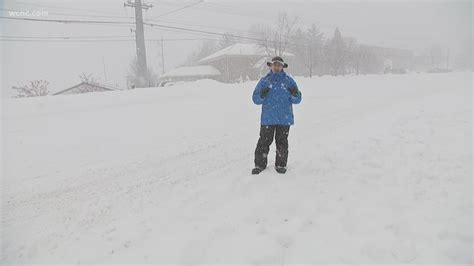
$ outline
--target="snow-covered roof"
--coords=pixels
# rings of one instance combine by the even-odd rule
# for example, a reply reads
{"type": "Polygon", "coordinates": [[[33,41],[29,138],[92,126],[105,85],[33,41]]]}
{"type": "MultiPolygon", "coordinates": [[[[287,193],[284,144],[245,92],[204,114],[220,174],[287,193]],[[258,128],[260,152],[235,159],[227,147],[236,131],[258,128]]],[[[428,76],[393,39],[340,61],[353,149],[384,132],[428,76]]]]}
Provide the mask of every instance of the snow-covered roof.
{"type": "Polygon", "coordinates": [[[122,90],[116,86],[115,86],[110,83],[89,82],[82,81],[82,82],[66,89],[51,92],[52,95],[58,95],[70,90],[77,88],[77,87],[85,85],[98,88],[105,90],[113,91],[118,90],[122,90]]]}
{"type": "MultiPolygon", "coordinates": [[[[263,46],[256,44],[236,43],[220,50],[208,56],[203,58],[198,61],[200,63],[205,63],[214,61],[219,59],[223,57],[236,56],[242,56],[259,57],[261,56],[266,57],[271,56],[267,54],[266,50],[263,46]]],[[[282,56],[294,56],[293,54],[285,52],[282,56]]]]}
{"type": "Polygon", "coordinates": [[[201,66],[179,67],[168,72],[162,75],[161,78],[178,77],[199,76],[218,76],[222,74],[219,70],[212,66],[206,65],[199,65],[201,66]]]}

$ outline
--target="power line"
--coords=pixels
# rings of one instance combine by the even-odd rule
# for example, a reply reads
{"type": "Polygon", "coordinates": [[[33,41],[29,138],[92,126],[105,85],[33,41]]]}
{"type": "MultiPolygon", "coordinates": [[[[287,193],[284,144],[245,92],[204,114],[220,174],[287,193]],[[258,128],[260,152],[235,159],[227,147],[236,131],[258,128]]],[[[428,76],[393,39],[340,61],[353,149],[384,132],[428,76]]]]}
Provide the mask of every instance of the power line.
{"type": "Polygon", "coordinates": [[[53,42],[61,43],[65,43],[84,42],[133,42],[136,40],[132,39],[128,40],[117,39],[113,39],[93,40],[64,40],[56,39],[58,40],[38,39],[0,39],[0,42],[38,42],[55,43],[53,42]]]}
{"type": "MultiPolygon", "coordinates": [[[[4,17],[0,17],[0,19],[7,19],[24,21],[39,22],[61,23],[68,24],[73,24],[75,23],[92,25],[111,26],[121,27],[125,27],[129,28],[129,27],[134,25],[133,22],[128,22],[106,21],[102,21],[80,20],[76,20],[54,19],[44,19],[36,18],[4,17]]],[[[168,28],[164,30],[166,30],[176,32],[182,32],[182,30],[178,30],[170,28],[168,28]]],[[[202,33],[198,34],[202,36],[202,33]]],[[[198,33],[194,33],[192,34],[196,34],[198,33]]],[[[165,26],[167,25],[162,25],[165,26]]]]}
{"type": "Polygon", "coordinates": [[[71,10],[76,11],[80,11],[91,12],[101,14],[106,14],[111,15],[109,14],[115,15],[119,15],[118,13],[110,12],[99,11],[92,9],[82,9],[66,7],[62,7],[47,5],[31,3],[19,2],[14,3],[26,6],[34,6],[52,9],[71,10]]]}
{"type": "Polygon", "coordinates": [[[126,35],[118,36],[18,36],[6,35],[2,35],[4,36],[0,36],[0,38],[15,38],[34,39],[38,38],[45,39],[68,39],[95,38],[126,38],[131,36],[124,36],[126,35]]]}
{"type": "MultiPolygon", "coordinates": [[[[222,29],[222,30],[238,32],[242,32],[242,30],[223,27],[214,26],[198,24],[189,22],[189,23],[177,21],[162,20],[158,20],[157,18],[168,14],[173,13],[188,7],[201,3],[204,0],[200,0],[184,7],[170,11],[169,13],[162,14],[156,17],[149,19],[145,19],[148,21],[152,21],[166,23],[170,23],[191,26],[196,26],[204,28],[222,29]]],[[[126,12],[126,9],[124,9],[126,14],[123,16],[110,16],[98,15],[78,14],[64,13],[50,12],[47,13],[50,14],[61,16],[89,17],[100,18],[113,18],[130,19],[134,19],[134,17],[130,17],[126,12]]],[[[22,12],[22,10],[18,10],[5,8],[0,8],[0,10],[5,10],[9,11],[22,12]]],[[[80,10],[85,10],[83,9],[77,9],[65,8],[63,9],[80,10]]],[[[168,4],[170,3],[165,3],[168,4]]],[[[206,4],[208,3],[203,3],[206,4]]]]}
{"type": "MultiPolygon", "coordinates": [[[[227,5],[220,2],[205,2],[197,8],[205,12],[211,12],[216,13],[211,9],[219,11],[219,12],[236,16],[251,17],[274,22],[276,19],[276,17],[266,15],[253,9],[242,8],[241,6],[227,5]],[[210,10],[205,8],[210,8],[210,10]]],[[[297,16],[298,19],[297,24],[303,25],[312,24],[317,24],[321,28],[329,29],[333,29],[337,27],[337,25],[323,25],[313,19],[306,17],[297,16]]]]}
{"type": "MultiPolygon", "coordinates": [[[[54,23],[75,24],[75,23],[82,24],[114,24],[130,26],[135,24],[132,22],[106,21],[82,20],[77,20],[55,19],[45,19],[35,18],[13,17],[8,17],[0,16],[0,19],[22,20],[26,21],[39,22],[50,22],[54,23]]],[[[203,33],[217,35],[223,35],[225,34],[200,30],[178,27],[152,23],[143,23],[144,25],[160,27],[170,29],[184,31],[203,33]]]]}
{"type": "Polygon", "coordinates": [[[198,0],[198,1],[187,5],[180,8],[175,9],[161,14],[153,18],[149,19],[150,20],[155,20],[157,18],[165,16],[170,14],[175,13],[184,9],[189,8],[198,4],[202,3],[205,0],[198,0]]]}
{"type": "MultiPolygon", "coordinates": [[[[170,26],[161,24],[151,23],[144,23],[144,24],[152,27],[156,27],[170,29],[182,31],[193,32],[207,34],[212,35],[216,35],[223,36],[227,34],[223,33],[220,33],[203,30],[201,30],[186,28],[174,26],[170,26]]],[[[262,41],[261,39],[251,38],[253,37],[238,36],[239,38],[255,40],[262,41]]],[[[232,35],[230,34],[227,36],[232,37],[237,37],[236,35],[232,35]]]]}
{"type": "MultiPolygon", "coordinates": [[[[157,27],[167,29],[171,29],[181,31],[193,32],[217,36],[225,36],[236,39],[252,41],[261,42],[267,42],[270,40],[268,40],[252,37],[235,35],[233,34],[220,33],[202,30],[191,29],[187,28],[172,26],[165,25],[152,23],[143,23],[146,25],[153,27],[157,27]]],[[[290,45],[294,45],[307,46],[306,44],[301,44],[289,42],[286,44],[290,45]]]]}
{"type": "MultiPolygon", "coordinates": [[[[255,17],[262,18],[269,20],[275,21],[276,17],[272,17],[263,15],[258,12],[257,10],[253,9],[249,9],[241,7],[242,6],[227,5],[221,2],[207,2],[203,4],[205,5],[217,8],[221,7],[228,11],[229,13],[229,10],[235,14],[235,11],[240,11],[243,15],[255,17]]],[[[318,25],[319,28],[324,29],[322,28],[334,30],[338,25],[334,24],[323,24],[317,21],[310,17],[303,17],[299,15],[297,17],[297,24],[301,24],[298,22],[302,22],[302,25],[308,25],[314,24],[318,25]]]]}
{"type": "Polygon", "coordinates": [[[69,24],[67,23],[90,24],[111,24],[132,25],[135,23],[131,22],[110,21],[96,20],[76,20],[56,19],[42,19],[38,18],[18,17],[9,17],[1,16],[0,19],[22,20],[28,21],[45,22],[51,22],[62,23],[69,24]]]}
{"type": "MultiPolygon", "coordinates": [[[[211,12],[215,13],[215,11],[210,10],[207,8],[218,10],[222,13],[239,16],[243,16],[263,19],[268,20],[275,20],[275,17],[273,17],[262,14],[255,10],[251,9],[243,8],[239,6],[230,5],[226,5],[222,3],[211,2],[205,2],[201,0],[165,13],[159,15],[153,18],[147,20],[155,21],[160,22],[167,22],[160,20],[161,21],[155,20],[159,17],[170,14],[195,5],[202,3],[202,5],[196,7],[205,12],[211,12]]],[[[120,16],[116,13],[100,11],[88,9],[83,9],[64,7],[59,7],[47,5],[28,3],[21,2],[17,2],[17,4],[32,6],[46,7],[49,8],[66,10],[85,11],[90,12],[106,14],[113,14],[117,16],[105,15],[73,14],[63,13],[49,12],[49,14],[63,15],[68,16],[78,16],[104,18],[114,18],[133,19],[133,17],[125,16],[127,17],[120,16]]],[[[300,21],[304,21],[310,24],[315,23],[315,21],[302,17],[298,17],[300,21]]],[[[321,27],[329,29],[330,28],[332,29],[336,27],[336,25],[328,25],[324,26],[320,23],[316,23],[321,27]]],[[[194,25],[202,27],[213,28],[219,28],[214,26],[209,26],[192,23],[194,25]]],[[[171,5],[177,6],[175,3],[167,2],[160,2],[160,4],[171,5]]],[[[235,31],[235,29],[228,29],[231,31],[235,31]]],[[[179,22],[171,22],[177,24],[179,22]]],[[[184,25],[186,23],[179,23],[184,25]]]]}
{"type": "MultiPolygon", "coordinates": [[[[72,39],[70,38],[60,39],[61,38],[55,39],[46,38],[42,39],[38,38],[39,39],[25,38],[4,38],[0,35],[0,42],[35,42],[58,43],[70,43],[81,42],[79,43],[88,42],[92,43],[97,42],[134,42],[136,39],[72,39]]],[[[212,40],[216,40],[218,39],[206,38],[170,38],[166,39],[163,39],[163,41],[195,41],[212,40]]],[[[157,39],[146,39],[145,42],[157,42],[157,41],[161,42],[161,39],[155,38],[157,39]]]]}
{"type": "Polygon", "coordinates": [[[182,25],[189,26],[214,29],[227,30],[225,31],[242,32],[247,30],[244,30],[232,28],[223,27],[206,25],[198,24],[191,22],[184,22],[168,20],[163,20],[159,19],[161,20],[152,20],[161,23],[165,23],[182,25]]]}
{"type": "MultiPolygon", "coordinates": [[[[221,33],[204,30],[200,30],[188,28],[173,26],[166,25],[154,23],[142,23],[145,25],[152,27],[156,27],[169,30],[189,32],[191,33],[202,34],[217,36],[225,36],[236,39],[243,40],[258,42],[268,42],[269,40],[245,36],[230,34],[221,33]]],[[[32,21],[41,22],[45,22],[66,23],[66,24],[70,23],[93,24],[91,23],[104,24],[108,24],[115,25],[113,24],[126,25],[134,25],[130,22],[106,21],[77,20],[48,19],[25,18],[7,17],[0,17],[0,19],[11,19],[32,21]]],[[[299,45],[304,47],[308,46],[305,44],[301,44],[292,42],[288,42],[287,45],[299,45]]]]}
{"type": "MultiPolygon", "coordinates": [[[[62,16],[67,16],[86,17],[107,18],[115,18],[130,19],[134,19],[134,17],[130,17],[126,11],[128,9],[124,9],[125,13],[125,16],[108,16],[96,15],[78,14],[62,13],[52,12],[48,12],[48,14],[50,14],[62,16]]],[[[157,22],[177,24],[191,26],[196,26],[204,28],[208,28],[221,29],[229,31],[242,31],[238,29],[233,29],[221,27],[205,25],[193,23],[189,23],[176,21],[149,19],[146,20],[152,20],[157,22]]],[[[0,10],[19,12],[22,12],[23,10],[10,9],[6,8],[0,8],[0,10]]]]}
{"type": "Polygon", "coordinates": [[[206,2],[204,5],[211,8],[216,9],[224,10],[223,14],[224,13],[235,15],[236,15],[261,18],[274,20],[276,18],[268,16],[259,12],[255,10],[243,9],[241,7],[233,6],[226,6],[221,4],[213,3],[206,2]]]}
{"type": "Polygon", "coordinates": [[[238,11],[236,9],[229,7],[230,8],[224,7],[212,6],[212,4],[206,2],[202,5],[197,7],[197,8],[209,13],[216,13],[215,9],[219,11],[219,13],[223,13],[235,16],[256,18],[258,19],[270,21],[271,19],[272,21],[276,18],[262,14],[258,13],[250,13],[246,12],[238,11]],[[208,9],[210,8],[211,10],[208,9]]]}
{"type": "MultiPolygon", "coordinates": [[[[18,4],[26,6],[35,6],[45,8],[55,9],[66,10],[80,11],[91,12],[101,14],[105,14],[116,15],[118,16],[96,16],[99,17],[106,17],[123,18],[125,17],[119,16],[119,13],[111,12],[100,11],[89,9],[84,9],[65,7],[52,6],[50,5],[38,4],[21,2],[17,2],[14,4],[18,4]]],[[[162,1],[158,4],[163,5],[169,5],[176,6],[178,5],[174,2],[162,1]]],[[[201,0],[199,1],[191,4],[188,6],[192,6],[204,1],[205,0],[201,0]]],[[[185,7],[180,7],[176,9],[176,11],[176,12],[182,9],[189,7],[187,6],[183,6],[185,7]]],[[[173,13],[175,12],[175,10],[172,10],[168,12],[173,13]]],[[[85,15],[85,14],[82,16],[91,16],[89,15],[85,15]]],[[[165,14],[161,14],[158,16],[162,16],[165,14]]],[[[57,14],[61,14],[59,13],[54,13],[57,14]]],[[[83,15],[81,14],[76,14],[79,15],[83,15]]]]}
{"type": "MultiPolygon", "coordinates": [[[[29,36],[7,35],[0,35],[0,39],[23,39],[30,40],[28,39],[37,40],[35,39],[42,40],[44,39],[49,40],[79,40],[83,39],[86,40],[119,39],[133,40],[135,36],[120,35],[98,36],[29,36]]],[[[160,38],[155,39],[151,38],[148,40],[154,40],[154,41],[162,39],[166,41],[177,41],[184,40],[182,41],[195,40],[219,40],[215,38],[160,38]]]]}

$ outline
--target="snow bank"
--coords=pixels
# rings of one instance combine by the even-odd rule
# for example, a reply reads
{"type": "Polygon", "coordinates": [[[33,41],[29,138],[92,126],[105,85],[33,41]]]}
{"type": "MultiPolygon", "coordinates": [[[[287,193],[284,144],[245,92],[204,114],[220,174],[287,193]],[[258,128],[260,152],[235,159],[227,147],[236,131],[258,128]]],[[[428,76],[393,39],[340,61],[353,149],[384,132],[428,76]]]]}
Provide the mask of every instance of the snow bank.
{"type": "MultiPolygon", "coordinates": [[[[472,73],[467,73],[324,77],[310,79],[296,78],[303,93],[303,104],[294,107],[296,124],[290,130],[289,170],[286,175],[277,175],[271,167],[258,176],[250,176],[259,126],[259,108],[250,99],[255,83],[223,84],[208,79],[170,87],[28,99],[8,99],[3,102],[3,168],[2,264],[65,263],[81,264],[98,263],[271,264],[314,263],[375,263],[472,264],[472,73]]],[[[273,145],[269,165],[275,161],[273,145]]]]}

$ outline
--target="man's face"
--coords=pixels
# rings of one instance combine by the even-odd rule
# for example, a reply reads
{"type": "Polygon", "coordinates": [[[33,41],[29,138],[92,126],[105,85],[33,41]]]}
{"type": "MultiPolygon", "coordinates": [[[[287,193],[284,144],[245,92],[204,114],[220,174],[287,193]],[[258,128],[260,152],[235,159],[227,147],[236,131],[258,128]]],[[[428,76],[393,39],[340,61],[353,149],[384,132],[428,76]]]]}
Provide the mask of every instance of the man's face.
{"type": "Polygon", "coordinates": [[[273,72],[281,72],[283,69],[283,65],[279,63],[275,62],[271,64],[271,68],[273,72]]]}

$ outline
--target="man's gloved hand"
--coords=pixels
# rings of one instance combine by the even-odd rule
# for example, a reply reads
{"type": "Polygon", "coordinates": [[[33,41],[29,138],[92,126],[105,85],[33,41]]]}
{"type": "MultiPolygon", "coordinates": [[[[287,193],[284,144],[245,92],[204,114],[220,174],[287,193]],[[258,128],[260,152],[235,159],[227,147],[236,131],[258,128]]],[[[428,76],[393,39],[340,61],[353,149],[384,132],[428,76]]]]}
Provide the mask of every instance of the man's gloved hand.
{"type": "Polygon", "coordinates": [[[268,94],[270,90],[270,88],[268,87],[264,88],[261,90],[261,91],[260,95],[262,99],[266,97],[268,94]]]}
{"type": "Polygon", "coordinates": [[[298,94],[298,88],[297,87],[293,87],[289,89],[290,92],[292,96],[297,96],[298,94]]]}

